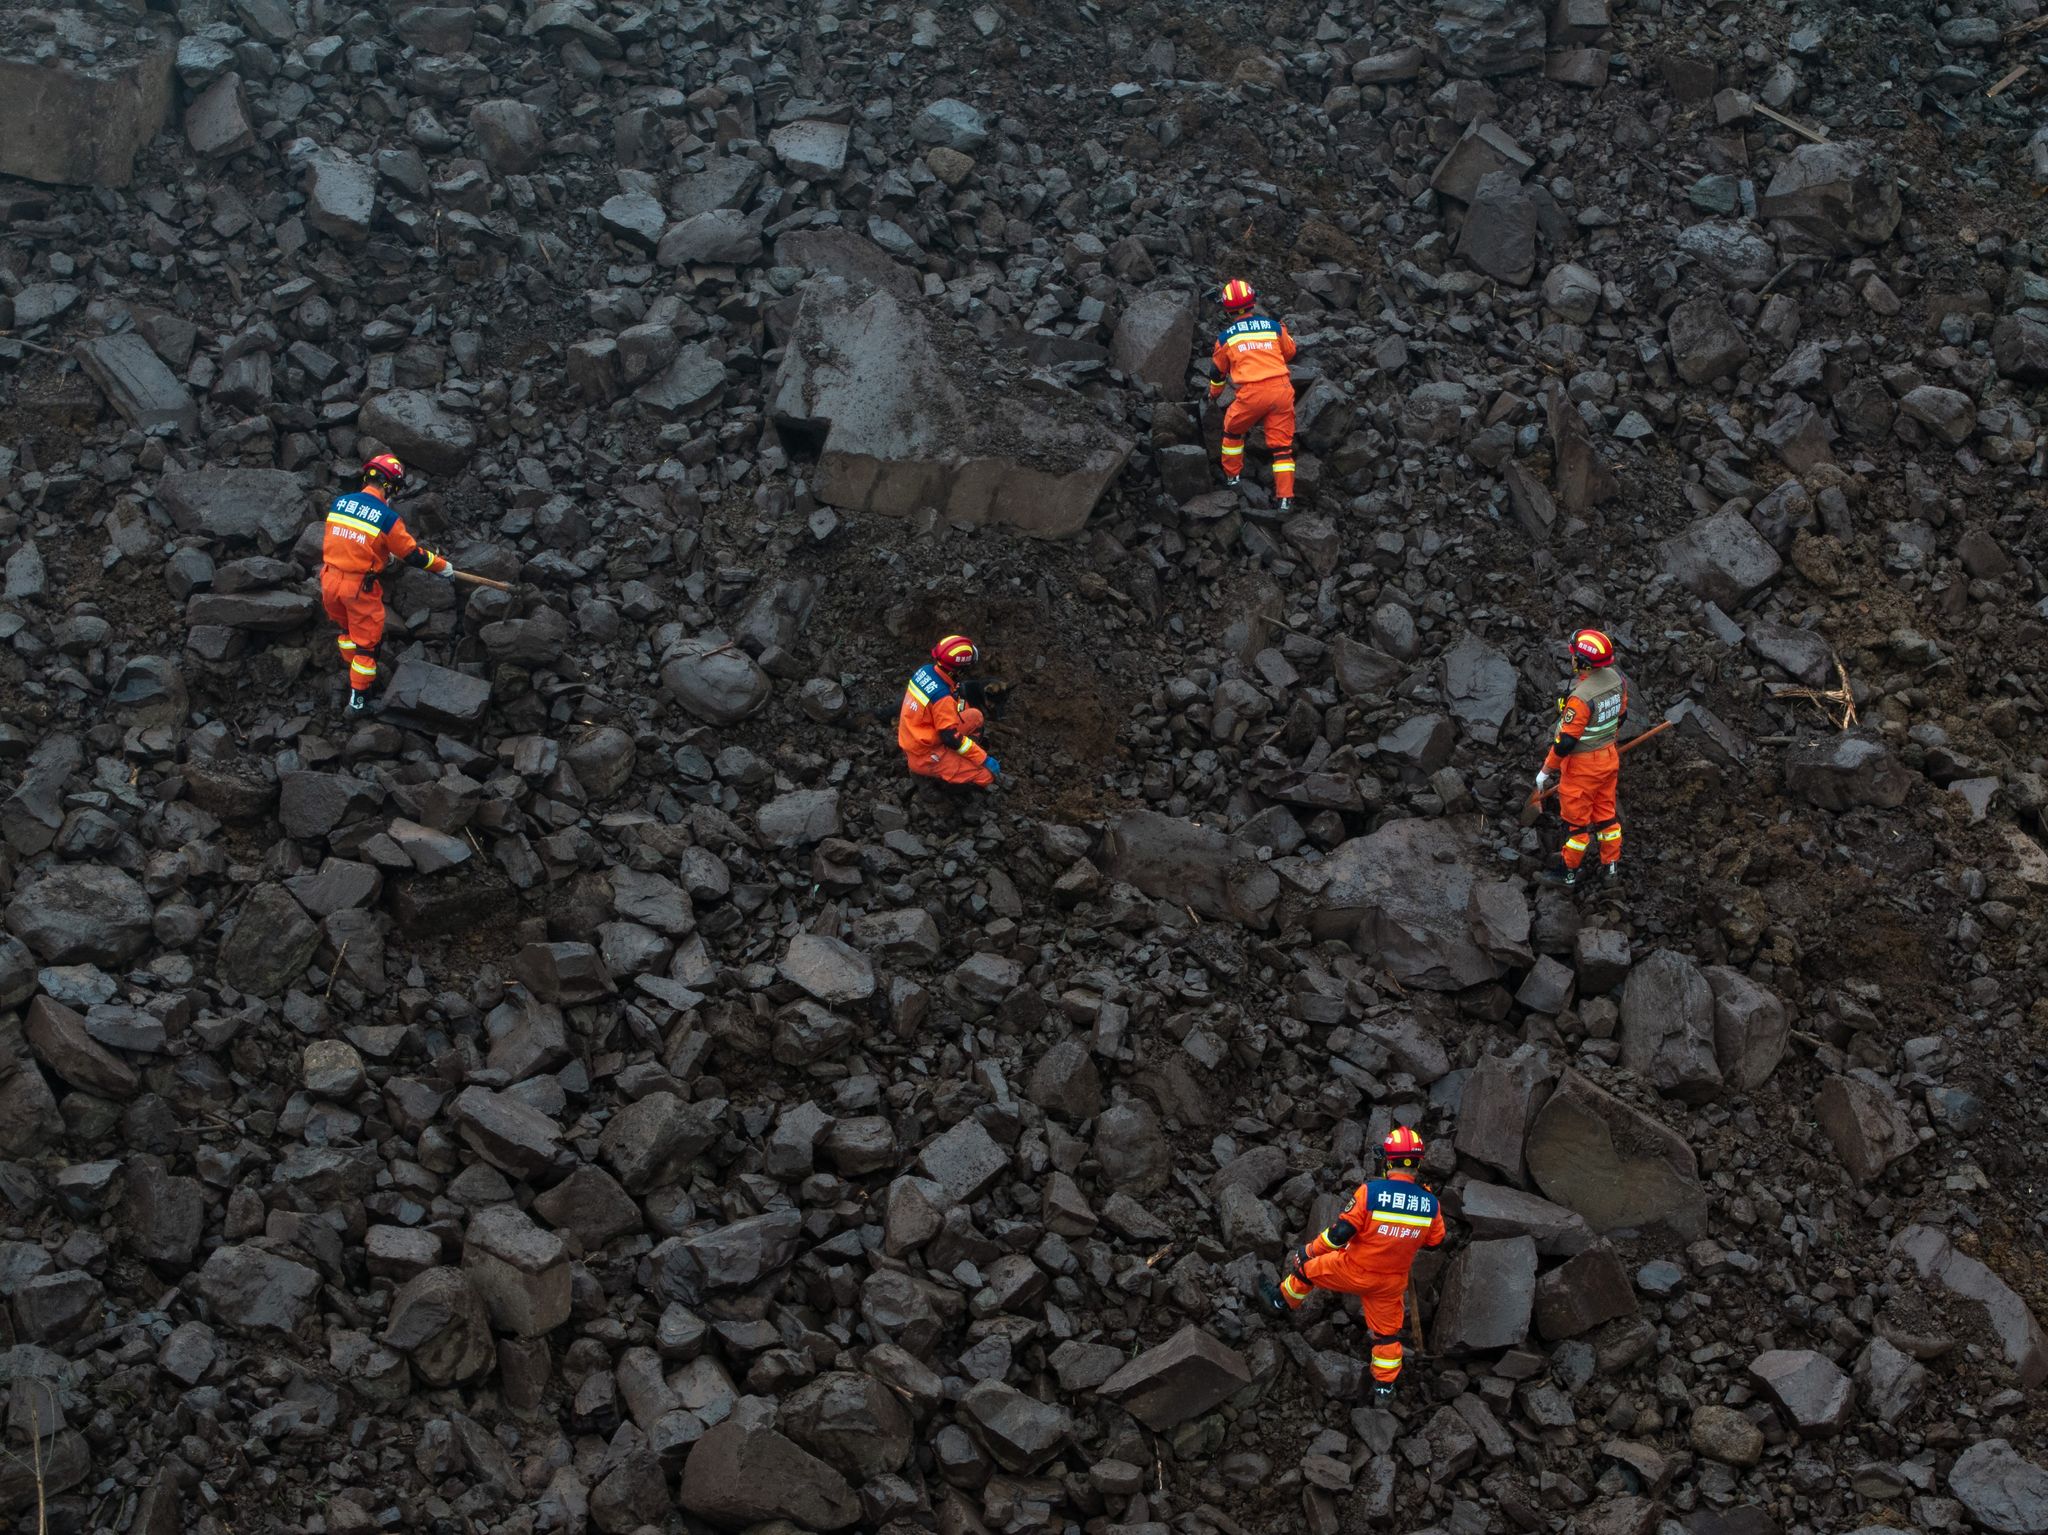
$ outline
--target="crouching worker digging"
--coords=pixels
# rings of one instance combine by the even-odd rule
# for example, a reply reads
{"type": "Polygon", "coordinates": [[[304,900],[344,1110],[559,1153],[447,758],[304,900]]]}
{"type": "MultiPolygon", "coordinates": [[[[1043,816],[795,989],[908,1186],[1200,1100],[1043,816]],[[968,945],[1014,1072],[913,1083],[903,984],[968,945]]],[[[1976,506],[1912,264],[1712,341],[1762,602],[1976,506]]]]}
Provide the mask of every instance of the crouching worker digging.
{"type": "Polygon", "coordinates": [[[1426,1148],[1422,1138],[1411,1129],[1397,1126],[1382,1143],[1383,1175],[1359,1186],[1345,1211],[1332,1225],[1293,1254],[1291,1270],[1278,1286],[1262,1281],[1261,1297],[1269,1310],[1282,1317],[1298,1309],[1316,1288],[1359,1297],[1363,1319],[1370,1334],[1370,1368],[1375,1402],[1390,1401],[1403,1366],[1404,1297],[1412,1264],[1422,1249],[1442,1243],[1446,1229],[1435,1195],[1419,1183],[1417,1175],[1426,1148]]]}
{"type": "Polygon", "coordinates": [[[967,637],[956,634],[944,637],[932,648],[930,661],[918,669],[906,687],[898,716],[898,740],[910,773],[956,785],[990,787],[1000,779],[1001,765],[973,737],[985,724],[984,712],[964,696],[973,688],[968,676],[979,664],[979,651],[967,637]]]}

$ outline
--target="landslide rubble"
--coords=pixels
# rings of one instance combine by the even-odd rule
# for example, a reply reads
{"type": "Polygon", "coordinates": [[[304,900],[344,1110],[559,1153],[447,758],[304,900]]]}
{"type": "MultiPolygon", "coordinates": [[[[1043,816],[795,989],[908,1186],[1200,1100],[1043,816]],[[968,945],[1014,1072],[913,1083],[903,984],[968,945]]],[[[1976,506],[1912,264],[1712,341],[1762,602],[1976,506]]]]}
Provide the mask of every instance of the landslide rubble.
{"type": "Polygon", "coordinates": [[[1845,1531],[2048,1533],[2044,1228],[2048,300],[2039,0],[1767,7],[1728,0],[1327,0],[1246,10],[1153,3],[678,4],[673,0],[43,0],[0,16],[0,1522],[47,1532],[564,1535],[767,1530],[1833,1535],[1845,1531]],[[1393,1122],[1421,1129],[1452,1240],[1417,1263],[1411,1359],[1392,1411],[1361,1405],[1366,1333],[1327,1296],[1282,1326],[1258,1310],[1257,1282],[1336,1213],[1393,1122]],[[1674,722],[1625,767],[1626,881],[1573,898],[1532,879],[1558,834],[1523,808],[1562,685],[1561,638],[1591,622],[1618,639],[1637,729],[1674,722]],[[415,466],[414,532],[507,592],[393,578],[378,711],[352,726],[317,593],[320,508],[371,451],[415,466]],[[1202,364],[1222,279],[1245,275],[1298,338],[1299,500],[1280,518],[1257,443],[1243,489],[1220,488],[1202,364]],[[974,634],[1014,691],[988,733],[1007,787],[967,801],[909,785],[889,724],[910,669],[944,631],[974,634]]]}

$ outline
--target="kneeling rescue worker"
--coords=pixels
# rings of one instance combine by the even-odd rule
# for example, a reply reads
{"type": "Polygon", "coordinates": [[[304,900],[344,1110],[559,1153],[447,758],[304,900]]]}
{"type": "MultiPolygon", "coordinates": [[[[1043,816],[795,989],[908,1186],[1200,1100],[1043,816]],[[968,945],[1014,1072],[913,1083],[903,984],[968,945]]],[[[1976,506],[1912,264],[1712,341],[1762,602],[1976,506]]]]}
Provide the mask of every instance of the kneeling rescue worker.
{"type": "Polygon", "coordinates": [[[1569,693],[1559,701],[1560,719],[1554,739],[1535,781],[1540,796],[1555,782],[1567,835],[1555,861],[1540,872],[1543,880],[1566,887],[1577,884],[1590,843],[1598,838],[1602,879],[1617,879],[1623,834],[1617,806],[1619,755],[1616,741],[1628,707],[1628,680],[1615,665],[1615,645],[1603,631],[1582,628],[1569,641],[1576,673],[1569,693]]]}
{"type": "Polygon", "coordinates": [[[1228,322],[1213,347],[1212,362],[1216,375],[1209,383],[1209,398],[1213,403],[1230,383],[1237,389],[1224,417],[1220,457],[1225,483],[1234,487],[1241,481],[1246,437],[1254,426],[1264,422],[1265,441],[1271,456],[1278,511],[1291,511],[1294,488],[1295,397],[1288,367],[1297,350],[1295,341],[1279,321],[1255,313],[1256,295],[1248,282],[1236,278],[1224,284],[1221,297],[1228,322]]]}
{"type": "Polygon", "coordinates": [[[387,618],[380,579],[392,558],[448,579],[454,575],[450,561],[418,545],[391,505],[405,484],[406,469],[396,457],[382,453],[364,464],[362,489],[335,497],[325,518],[321,587],[324,610],[342,629],[337,643],[348,669],[350,688],[347,707],[351,713],[364,711],[377,674],[377,654],[387,618]]]}
{"type": "Polygon", "coordinates": [[[984,711],[960,697],[964,676],[979,664],[978,648],[965,635],[946,635],[933,647],[929,661],[920,667],[908,683],[898,715],[898,740],[911,773],[953,784],[986,787],[998,781],[1002,766],[973,739],[972,733],[984,728],[984,711]]]}
{"type": "Polygon", "coordinates": [[[1421,1136],[1406,1126],[1397,1126],[1382,1142],[1383,1175],[1359,1186],[1343,1215],[1295,1254],[1289,1274],[1277,1285],[1262,1281],[1260,1294],[1268,1309],[1281,1317],[1300,1307],[1315,1288],[1360,1297],[1362,1315],[1370,1336],[1370,1370],[1375,1401],[1383,1403],[1391,1398],[1403,1364],[1404,1297],[1411,1267],[1420,1250],[1442,1243],[1446,1229],[1435,1194],[1419,1183],[1417,1174],[1426,1149],[1421,1136]]]}

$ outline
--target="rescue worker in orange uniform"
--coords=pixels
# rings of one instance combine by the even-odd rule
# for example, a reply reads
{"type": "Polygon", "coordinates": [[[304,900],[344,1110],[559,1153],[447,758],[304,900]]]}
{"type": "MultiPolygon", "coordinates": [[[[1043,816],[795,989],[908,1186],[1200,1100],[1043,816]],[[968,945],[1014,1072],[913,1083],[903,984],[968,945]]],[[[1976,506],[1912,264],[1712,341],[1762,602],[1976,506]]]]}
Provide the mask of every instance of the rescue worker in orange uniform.
{"type": "Polygon", "coordinates": [[[350,713],[364,712],[377,675],[377,654],[387,618],[380,578],[393,558],[448,579],[454,575],[450,561],[417,544],[391,505],[404,485],[407,470],[395,456],[381,453],[363,465],[361,490],[340,494],[331,503],[325,518],[321,588],[325,612],[342,628],[337,644],[348,669],[350,687],[347,708],[350,713]]]}
{"type": "Polygon", "coordinates": [[[1403,1365],[1404,1299],[1411,1267],[1420,1250],[1443,1243],[1446,1228],[1435,1194],[1417,1181],[1426,1146],[1421,1137],[1407,1126],[1397,1126],[1382,1142],[1383,1175],[1358,1186],[1349,1206],[1333,1224],[1299,1250],[1286,1277],[1277,1285],[1263,1280],[1260,1295],[1269,1310],[1282,1317],[1299,1308],[1315,1288],[1358,1297],[1370,1340],[1370,1371],[1376,1403],[1390,1400],[1403,1365]]]}
{"type": "Polygon", "coordinates": [[[988,787],[1000,778],[1001,764],[972,738],[985,725],[984,711],[960,697],[963,676],[979,665],[979,650],[968,637],[954,633],[939,640],[907,685],[899,711],[898,740],[911,773],[952,784],[988,787]]]}
{"type": "Polygon", "coordinates": [[[1618,734],[1628,712],[1628,680],[1615,665],[1615,645],[1603,631],[1582,628],[1569,641],[1576,672],[1570,692],[1559,701],[1560,718],[1556,733],[1536,780],[1539,797],[1555,783],[1567,836],[1555,861],[1541,871],[1541,879],[1569,888],[1579,882],[1588,848],[1598,839],[1600,876],[1607,881],[1617,880],[1623,833],[1617,805],[1619,767],[1618,734]]]}
{"type": "Polygon", "coordinates": [[[1271,454],[1278,511],[1291,511],[1294,488],[1295,396],[1287,364],[1296,356],[1296,343],[1280,321],[1255,313],[1256,295],[1248,282],[1236,278],[1223,285],[1222,301],[1228,321],[1213,347],[1212,362],[1216,376],[1210,380],[1208,398],[1214,403],[1230,383],[1236,391],[1224,417],[1220,458],[1226,485],[1237,486],[1242,475],[1245,441],[1252,428],[1263,421],[1267,448],[1271,454]]]}

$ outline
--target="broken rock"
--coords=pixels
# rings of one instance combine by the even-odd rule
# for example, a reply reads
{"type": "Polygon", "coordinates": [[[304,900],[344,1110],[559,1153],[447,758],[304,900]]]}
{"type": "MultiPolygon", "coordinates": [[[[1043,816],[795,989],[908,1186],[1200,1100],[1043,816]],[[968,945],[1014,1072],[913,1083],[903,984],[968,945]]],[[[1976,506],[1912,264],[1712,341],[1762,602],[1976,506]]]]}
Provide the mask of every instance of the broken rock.
{"type": "Polygon", "coordinates": [[[815,1530],[837,1530],[853,1524],[860,1518],[860,1503],[838,1472],[768,1426],[728,1420],[715,1425],[690,1449],[677,1498],[684,1510],[720,1528],[735,1531],[770,1521],[787,1520],[815,1530]]]}
{"type": "Polygon", "coordinates": [[[959,360],[967,343],[955,333],[943,349],[934,340],[934,327],[951,323],[882,291],[857,292],[838,280],[822,279],[807,285],[792,338],[775,377],[770,414],[786,440],[817,459],[814,487],[819,498],[837,507],[906,516],[930,505],[957,524],[992,525],[1052,538],[1078,531],[1129,455],[1131,442],[1104,431],[1100,416],[1066,394],[992,394],[1007,370],[991,351],[971,369],[959,360]]]}
{"type": "Polygon", "coordinates": [[[1160,1433],[1209,1412],[1250,1383],[1251,1374],[1242,1356],[1197,1327],[1188,1325],[1164,1342],[1142,1352],[1098,1386],[1098,1394],[1118,1403],[1148,1428],[1160,1433]]]}
{"type": "Polygon", "coordinates": [[[1771,1350],[1757,1356],[1749,1365],[1750,1378],[1776,1402],[1791,1426],[1807,1437],[1830,1436],[1846,1425],[1854,1404],[1854,1387],[1849,1375],[1822,1354],[1806,1350],[1771,1350]]]}
{"type": "Polygon", "coordinates": [[[1688,958],[1671,950],[1657,950],[1635,964],[1625,985],[1620,1008],[1622,1063],[1661,1093],[1688,1103],[1704,1103],[1720,1095],[1724,1085],[1715,1058],[1714,996],[1709,983],[1688,958]]]}
{"type": "Polygon", "coordinates": [[[1689,1240],[1702,1234],[1706,1206],[1694,1154],[1684,1138],[1573,1072],[1566,1072],[1532,1124],[1526,1154],[1532,1178],[1546,1197],[1581,1215],[1597,1234],[1661,1228],[1689,1240]]]}
{"type": "Polygon", "coordinates": [[[1786,158],[1758,200],[1758,214],[1765,220],[1778,221],[1816,248],[1838,254],[1850,254],[1888,241],[1902,218],[1902,204],[1893,169],[1873,155],[1868,144],[1837,139],[1823,144],[1801,143],[1786,158]]]}
{"type": "Polygon", "coordinates": [[[1432,1347],[1453,1356],[1517,1346],[1528,1332],[1536,1290],[1537,1252],[1533,1238],[1525,1237],[1475,1241],[1454,1255],[1447,1268],[1431,1328],[1432,1347]]]}

